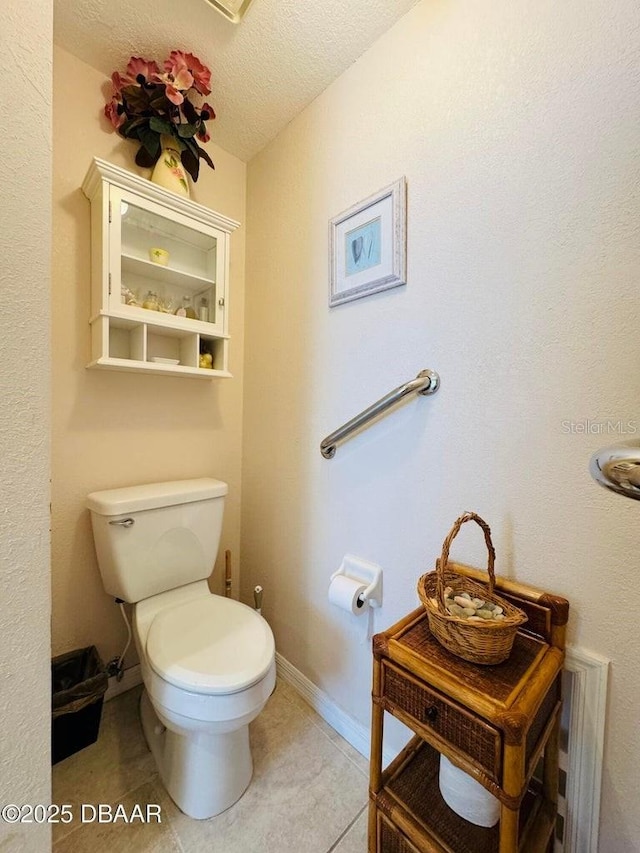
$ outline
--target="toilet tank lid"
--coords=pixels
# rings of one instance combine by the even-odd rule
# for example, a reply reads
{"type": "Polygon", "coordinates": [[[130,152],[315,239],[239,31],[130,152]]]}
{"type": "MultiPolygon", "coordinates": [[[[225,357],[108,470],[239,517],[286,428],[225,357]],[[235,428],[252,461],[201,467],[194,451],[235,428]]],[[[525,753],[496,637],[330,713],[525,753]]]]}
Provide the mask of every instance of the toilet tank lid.
{"type": "Polygon", "coordinates": [[[189,480],[162,482],[95,492],[88,495],[86,501],[87,508],[98,515],[110,516],[221,497],[228,493],[228,484],[212,478],[199,478],[189,480]]]}

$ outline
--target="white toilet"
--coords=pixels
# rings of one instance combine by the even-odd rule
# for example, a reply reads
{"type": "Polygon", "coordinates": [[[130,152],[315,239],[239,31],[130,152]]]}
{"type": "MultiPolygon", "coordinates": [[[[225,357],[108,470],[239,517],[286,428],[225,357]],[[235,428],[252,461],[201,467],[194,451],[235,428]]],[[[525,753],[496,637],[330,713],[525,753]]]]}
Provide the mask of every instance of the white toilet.
{"type": "Polygon", "coordinates": [[[211,575],[219,544],[227,484],[207,478],[136,486],[93,493],[88,496],[98,563],[106,592],[133,605],[133,632],[139,655],[145,689],[141,702],[142,727],[166,789],[181,811],[200,820],[221,813],[240,798],[250,783],[252,770],[248,725],[261,711],[275,686],[275,644],[269,625],[256,611],[234,600],[211,594],[206,579],[211,575]]]}

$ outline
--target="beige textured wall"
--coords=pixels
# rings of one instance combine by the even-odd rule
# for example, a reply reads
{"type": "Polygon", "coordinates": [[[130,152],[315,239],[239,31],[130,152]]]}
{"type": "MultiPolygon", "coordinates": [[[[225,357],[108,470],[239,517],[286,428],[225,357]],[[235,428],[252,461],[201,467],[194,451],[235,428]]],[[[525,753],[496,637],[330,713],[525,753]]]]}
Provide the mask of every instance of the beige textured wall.
{"type": "MultiPolygon", "coordinates": [[[[494,527],[499,572],[566,595],[572,602],[570,640],[613,659],[607,733],[600,849],[609,853],[640,851],[640,812],[635,787],[640,759],[636,700],[640,693],[640,635],[637,630],[639,506],[597,488],[586,471],[590,455],[599,446],[626,436],[588,433],[584,422],[638,421],[640,386],[637,159],[640,94],[636,33],[640,14],[636,0],[550,3],[522,0],[422,1],[249,164],[242,542],[244,592],[260,581],[265,587],[264,610],[284,656],[364,725],[369,719],[370,648],[367,622],[328,605],[328,578],[349,551],[384,567],[384,605],[369,627],[379,631],[416,606],[415,580],[432,565],[453,519],[466,508],[478,510],[494,527]],[[408,182],[408,286],[329,310],[327,306],[327,225],[330,218],[405,174],[408,182]],[[440,371],[443,386],[435,397],[414,399],[339,449],[333,461],[323,460],[317,448],[321,438],[379,397],[426,366],[440,371]]],[[[478,564],[484,560],[479,533],[464,530],[455,544],[454,557],[478,564]]]]}
{"type": "MultiPolygon", "coordinates": [[[[49,469],[50,453],[49,364],[50,360],[49,307],[51,232],[51,98],[52,2],[25,5],[17,0],[3,2],[0,48],[11,70],[11,79],[1,95],[4,118],[1,128],[2,178],[0,185],[0,287],[2,306],[0,313],[0,445],[2,449],[0,468],[0,744],[0,803],[47,803],[50,799],[50,700],[49,469]]],[[[48,825],[14,825],[0,821],[0,849],[5,853],[40,853],[50,847],[48,825]]]]}
{"type": "MultiPolygon", "coordinates": [[[[244,226],[232,234],[231,265],[230,369],[234,378],[211,381],[85,370],[89,357],[90,267],[89,204],[79,188],[93,155],[135,171],[135,146],[110,132],[102,116],[104,76],[58,48],[54,56],[53,317],[53,461],[52,484],[53,503],[52,568],[54,654],[93,642],[106,660],[121,652],[126,634],[118,609],[103,591],[95,558],[88,513],[84,508],[85,494],[94,490],[140,483],[211,475],[230,483],[220,553],[212,585],[216,591],[222,590],[224,549],[231,548],[238,568],[244,305],[244,226]]],[[[207,145],[217,171],[204,167],[192,194],[193,199],[242,223],[245,219],[245,164],[212,144],[207,145]]],[[[38,367],[38,350],[31,352],[32,367],[38,367]]],[[[135,662],[135,651],[128,656],[127,663],[135,662]]]]}

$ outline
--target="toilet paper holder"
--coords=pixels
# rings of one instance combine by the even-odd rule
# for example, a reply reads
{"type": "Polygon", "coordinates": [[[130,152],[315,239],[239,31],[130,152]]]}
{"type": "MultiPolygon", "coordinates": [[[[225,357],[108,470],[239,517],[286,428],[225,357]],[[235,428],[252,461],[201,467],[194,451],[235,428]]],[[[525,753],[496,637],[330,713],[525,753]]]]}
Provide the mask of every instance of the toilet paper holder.
{"type": "Polygon", "coordinates": [[[380,566],[350,554],[346,554],[338,570],[332,574],[330,580],[332,581],[338,576],[343,575],[362,584],[367,583],[367,587],[358,598],[358,602],[367,603],[374,608],[382,607],[382,570],[380,566]]]}

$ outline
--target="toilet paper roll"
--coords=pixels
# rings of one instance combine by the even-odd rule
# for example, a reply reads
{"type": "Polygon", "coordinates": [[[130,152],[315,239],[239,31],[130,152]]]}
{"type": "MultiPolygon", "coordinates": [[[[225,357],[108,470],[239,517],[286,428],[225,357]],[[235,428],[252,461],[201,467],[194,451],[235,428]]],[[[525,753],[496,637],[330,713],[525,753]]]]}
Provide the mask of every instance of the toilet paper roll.
{"type": "Polygon", "coordinates": [[[360,603],[358,600],[359,596],[363,593],[367,585],[344,575],[337,575],[330,583],[328,598],[330,602],[340,608],[348,612],[358,615],[362,614],[367,608],[366,602],[360,603]]]}
{"type": "Polygon", "coordinates": [[[441,754],[440,760],[439,783],[440,791],[444,800],[451,809],[464,819],[476,825],[484,827],[493,827],[500,818],[500,801],[488,791],[477,781],[451,763],[445,756],[441,754]]]}

